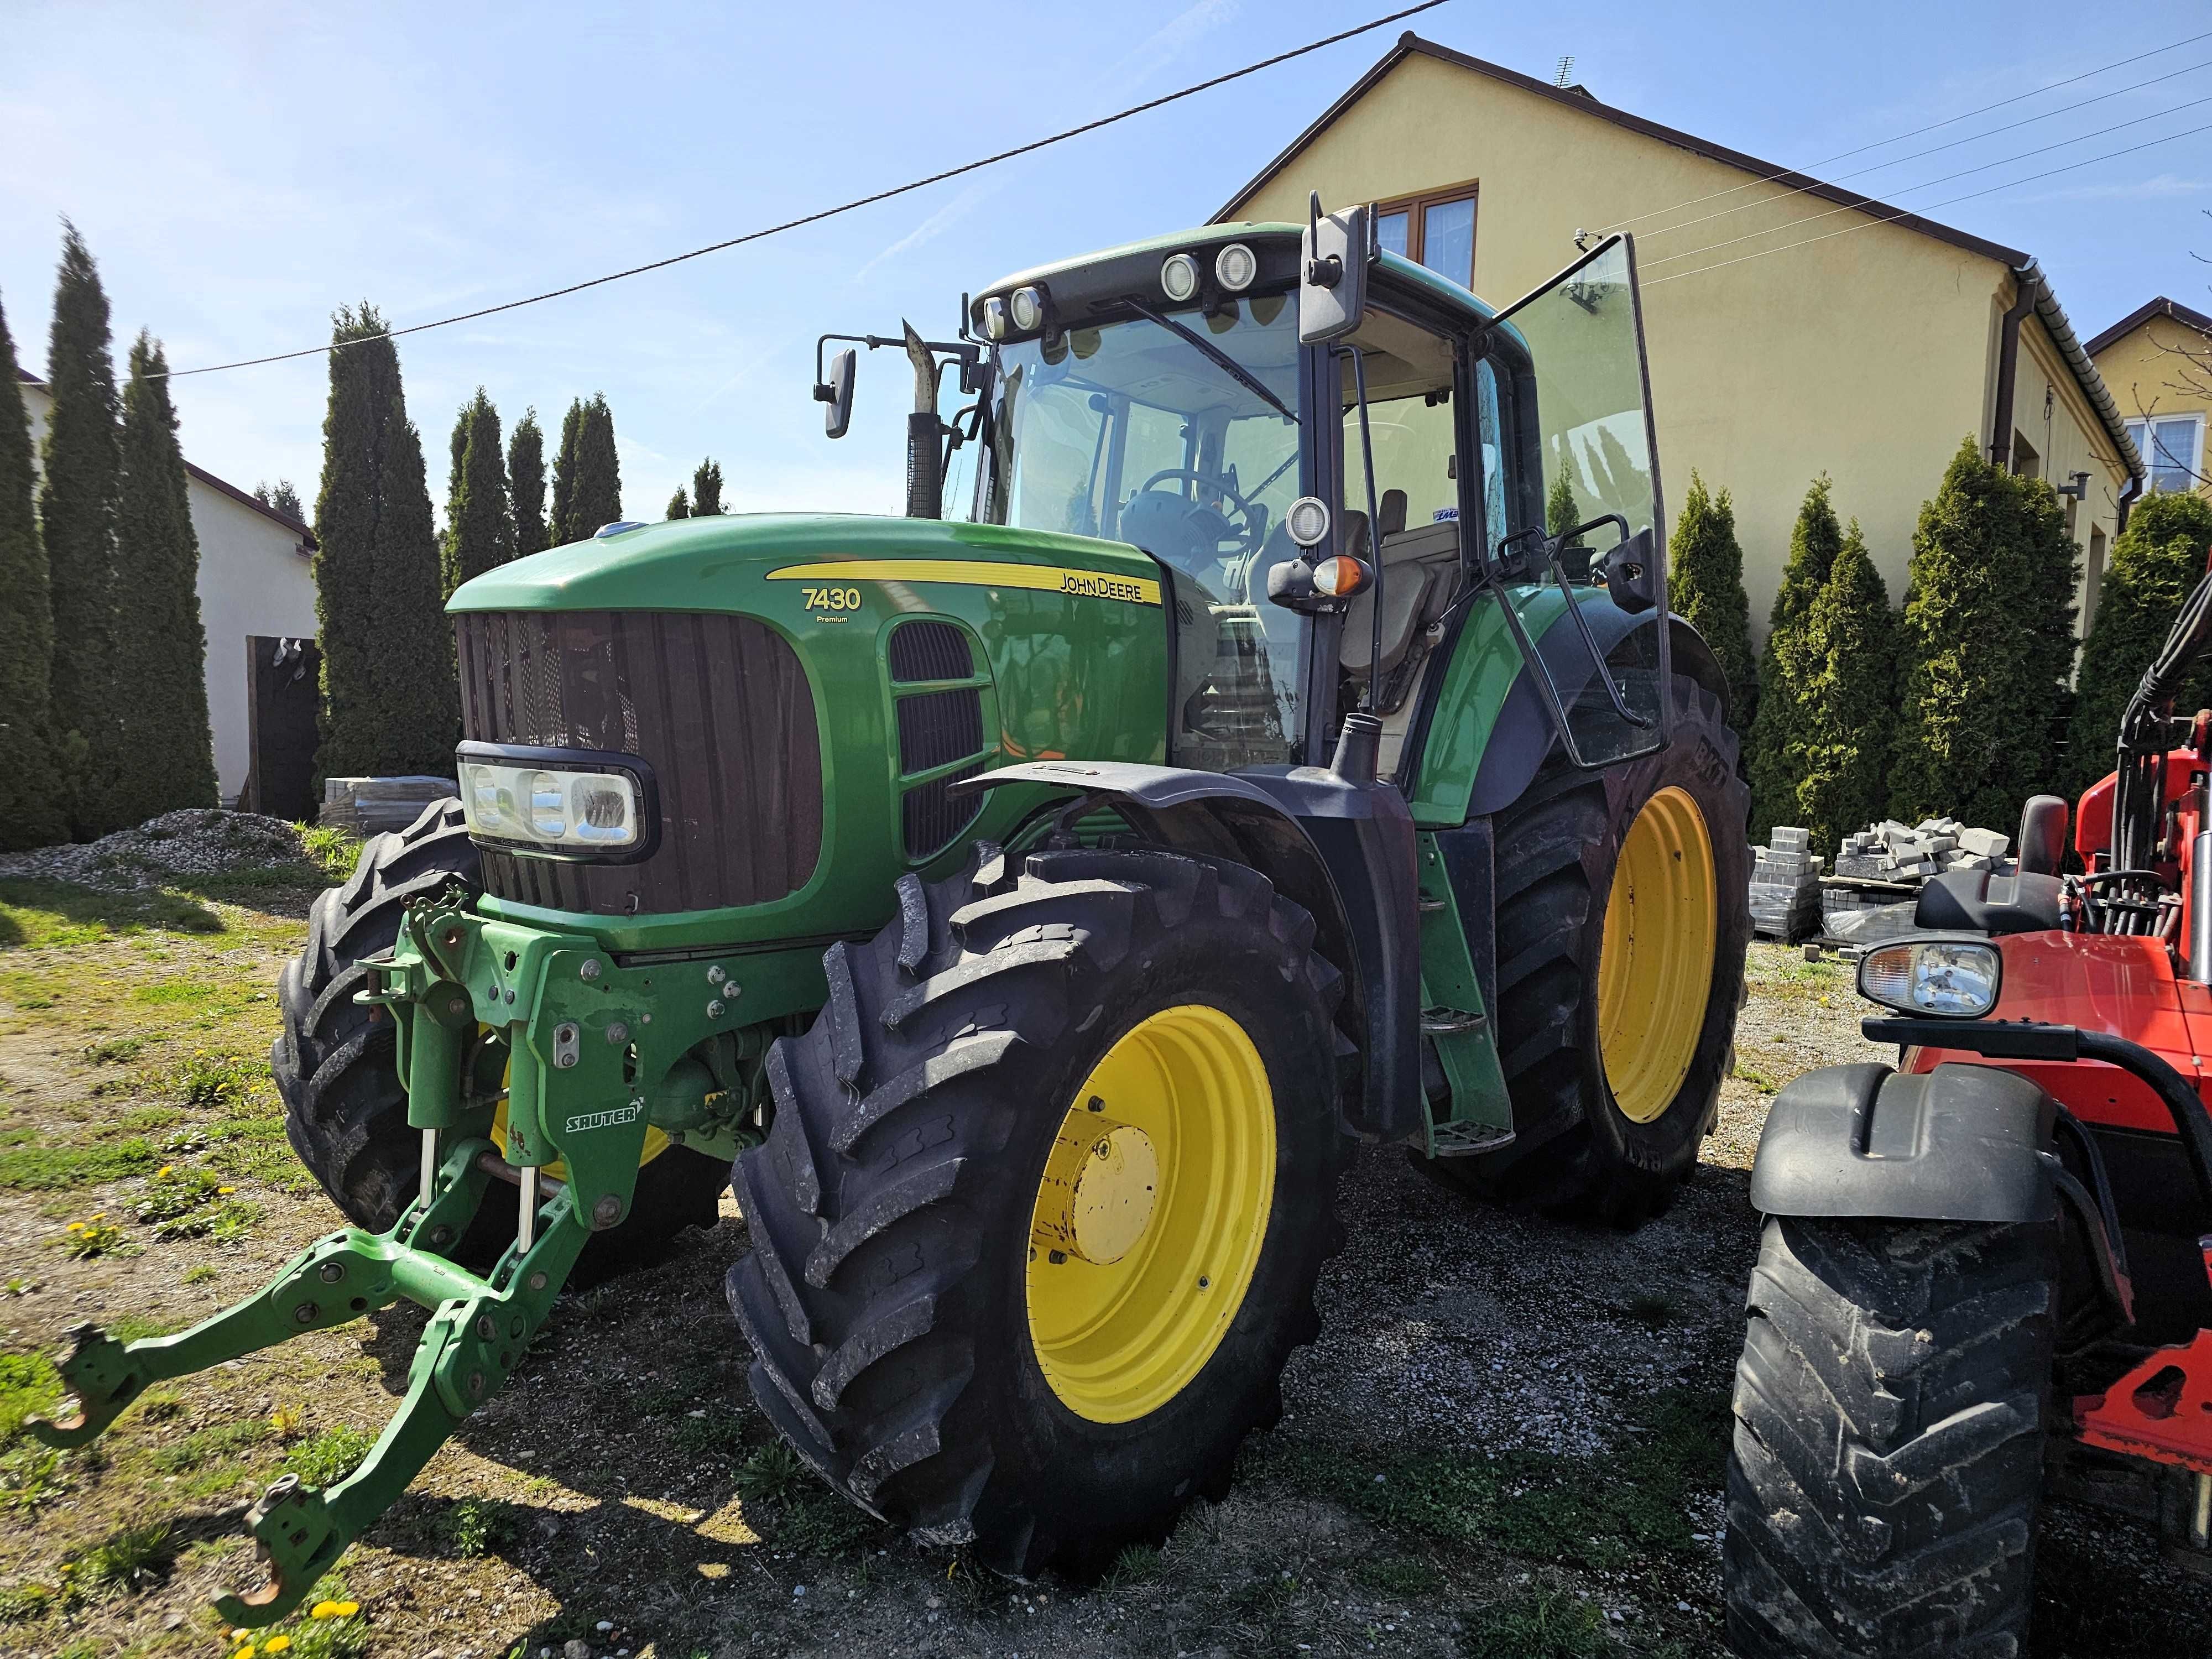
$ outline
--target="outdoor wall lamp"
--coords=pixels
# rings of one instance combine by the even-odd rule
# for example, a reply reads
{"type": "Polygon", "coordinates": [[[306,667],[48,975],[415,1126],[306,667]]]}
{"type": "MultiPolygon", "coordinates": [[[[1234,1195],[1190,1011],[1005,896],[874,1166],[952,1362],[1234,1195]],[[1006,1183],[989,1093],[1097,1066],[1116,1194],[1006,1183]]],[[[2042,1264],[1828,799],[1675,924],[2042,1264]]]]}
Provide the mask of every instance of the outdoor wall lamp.
{"type": "Polygon", "coordinates": [[[2086,500],[2087,483],[2091,475],[2088,471],[2075,471],[2069,475],[2070,482],[2055,486],[2055,491],[2058,495],[2069,497],[2078,501],[2086,500]]]}

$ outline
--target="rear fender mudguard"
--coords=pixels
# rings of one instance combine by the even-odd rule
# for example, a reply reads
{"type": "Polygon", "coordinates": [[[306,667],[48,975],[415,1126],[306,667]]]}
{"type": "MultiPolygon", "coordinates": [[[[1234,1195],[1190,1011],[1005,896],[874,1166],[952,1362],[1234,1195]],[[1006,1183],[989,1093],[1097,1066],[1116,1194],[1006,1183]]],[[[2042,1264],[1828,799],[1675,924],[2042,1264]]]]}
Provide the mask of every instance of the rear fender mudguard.
{"type": "Polygon", "coordinates": [[[1410,811],[1397,788],[1386,783],[1361,787],[1316,767],[1225,774],[1133,763],[1051,761],[995,769],[955,787],[963,793],[1014,783],[1042,784],[1109,799],[1146,836],[1171,847],[1233,859],[1259,870],[1316,918],[1317,951],[1348,977],[1347,997],[1364,1075],[1357,1094],[1341,1103],[1346,1128],[1366,1138],[1401,1139],[1421,1129],[1419,1032],[1420,996],[1415,830],[1410,811]]]}
{"type": "Polygon", "coordinates": [[[1984,1066],[1946,1064],[1924,1075],[1897,1073],[1881,1063],[1830,1066],[1800,1078],[1784,1090],[1771,1109],[1755,1160],[1750,1190],[1752,1206],[1762,1214],[1807,1218],[1871,1218],[1986,1223],[2049,1221],[2058,1212],[2054,1159],[2047,1161],[2058,1108],[2040,1087],[2015,1073],[1984,1066]]]}

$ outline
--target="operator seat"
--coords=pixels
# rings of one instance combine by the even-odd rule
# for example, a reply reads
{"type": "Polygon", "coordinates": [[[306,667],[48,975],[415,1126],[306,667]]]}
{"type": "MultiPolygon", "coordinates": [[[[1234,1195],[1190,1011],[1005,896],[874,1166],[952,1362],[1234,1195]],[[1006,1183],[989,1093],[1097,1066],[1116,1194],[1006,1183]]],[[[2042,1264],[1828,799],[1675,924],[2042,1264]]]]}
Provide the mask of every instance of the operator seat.
{"type": "MultiPolygon", "coordinates": [[[[1386,712],[1398,704],[1418,676],[1407,676],[1403,686],[1393,684],[1394,678],[1420,643],[1424,630],[1441,615],[1453,592],[1459,567],[1460,532],[1456,521],[1445,520],[1409,530],[1406,528],[1407,497],[1402,489],[1387,491],[1380,502],[1382,529],[1380,549],[1382,582],[1381,676],[1384,687],[1395,694],[1387,700],[1386,712]]],[[[1340,650],[1340,666],[1356,680],[1366,680],[1376,670],[1374,641],[1375,592],[1371,587],[1354,599],[1347,611],[1340,650]]]]}
{"type": "Polygon", "coordinates": [[[1915,906],[1914,924],[1919,929],[1952,932],[1967,931],[1997,935],[2058,929],[2062,924],[2063,882],[2057,876],[2024,872],[2011,878],[1996,877],[1987,871],[1960,870],[1936,875],[1923,884],[1915,906]]]}

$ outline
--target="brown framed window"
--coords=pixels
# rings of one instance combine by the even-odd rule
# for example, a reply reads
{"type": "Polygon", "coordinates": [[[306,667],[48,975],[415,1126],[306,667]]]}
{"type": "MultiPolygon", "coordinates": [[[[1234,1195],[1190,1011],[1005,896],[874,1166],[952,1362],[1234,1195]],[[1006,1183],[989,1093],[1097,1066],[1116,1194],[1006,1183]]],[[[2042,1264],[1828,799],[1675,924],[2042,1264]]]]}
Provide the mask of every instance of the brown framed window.
{"type": "Polygon", "coordinates": [[[1435,270],[1462,286],[1472,288],[1478,191],[1473,181],[1377,204],[1378,237],[1382,246],[1435,270]]]}

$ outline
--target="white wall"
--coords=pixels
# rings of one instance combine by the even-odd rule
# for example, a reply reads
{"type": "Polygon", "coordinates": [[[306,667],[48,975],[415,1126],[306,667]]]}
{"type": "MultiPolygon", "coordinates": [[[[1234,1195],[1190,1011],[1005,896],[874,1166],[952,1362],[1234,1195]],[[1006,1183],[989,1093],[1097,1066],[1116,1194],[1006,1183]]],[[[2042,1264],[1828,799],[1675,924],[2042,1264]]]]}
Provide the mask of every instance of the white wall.
{"type": "MultiPolygon", "coordinates": [[[[246,638],[254,635],[313,638],[318,631],[311,557],[293,530],[198,476],[188,479],[190,510],[199,547],[198,594],[206,640],[205,675],[216,771],[222,804],[232,804],[244,787],[250,758],[246,638]]],[[[43,444],[52,398],[42,386],[25,384],[22,389],[31,420],[34,465],[43,444]]],[[[125,548],[122,580],[130,580],[129,550],[125,548]]]]}

